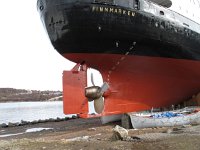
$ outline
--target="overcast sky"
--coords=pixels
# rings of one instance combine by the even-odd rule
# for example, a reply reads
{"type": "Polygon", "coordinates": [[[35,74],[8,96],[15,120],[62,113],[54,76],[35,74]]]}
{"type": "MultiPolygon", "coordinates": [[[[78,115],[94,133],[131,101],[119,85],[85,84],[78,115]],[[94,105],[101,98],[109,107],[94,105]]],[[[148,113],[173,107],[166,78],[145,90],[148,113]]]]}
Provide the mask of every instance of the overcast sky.
{"type": "MultiPolygon", "coordinates": [[[[41,22],[39,14],[37,11],[36,4],[37,0],[5,0],[1,1],[0,10],[0,87],[9,87],[26,89],[47,90],[62,90],[62,74],[63,70],[67,70],[71,69],[75,64],[64,58],[56,52],[52,46],[45,31],[41,22]]],[[[175,7],[181,9],[178,11],[182,11],[187,13],[186,8],[181,8],[179,5],[187,6],[183,3],[179,3],[179,0],[174,0],[175,4],[175,7]]],[[[199,10],[199,7],[193,10],[199,10]]],[[[184,0],[185,3],[188,0],[184,0]]]]}
{"type": "Polygon", "coordinates": [[[40,20],[39,12],[37,12],[36,5],[37,0],[7,0],[1,1],[0,10],[0,87],[9,87],[26,89],[47,90],[62,90],[62,71],[71,69],[74,64],[64,58],[55,51],[51,44],[40,20]]]}

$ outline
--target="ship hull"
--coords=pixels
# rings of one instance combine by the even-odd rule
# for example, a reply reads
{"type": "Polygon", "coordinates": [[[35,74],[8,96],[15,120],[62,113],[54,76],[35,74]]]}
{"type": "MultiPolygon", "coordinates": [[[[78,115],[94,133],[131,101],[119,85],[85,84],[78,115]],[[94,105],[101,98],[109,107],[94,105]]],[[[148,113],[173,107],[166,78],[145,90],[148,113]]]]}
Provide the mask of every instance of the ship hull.
{"type": "MultiPolygon", "coordinates": [[[[149,13],[128,7],[123,7],[119,5],[109,5],[96,3],[92,0],[84,0],[80,1],[66,0],[61,1],[38,0],[38,8],[40,9],[41,17],[51,41],[56,50],[64,57],[74,62],[87,65],[100,71],[103,77],[104,82],[108,82],[110,86],[109,93],[105,98],[105,105],[104,114],[116,114],[133,111],[137,111],[160,107],[165,107],[182,102],[200,91],[200,53],[199,49],[200,45],[200,34],[179,24],[174,23],[163,16],[155,16],[149,13]]],[[[68,94],[66,89],[63,93],[68,94]]]]}
{"type": "MultiPolygon", "coordinates": [[[[200,45],[200,34],[186,28],[182,25],[175,24],[169,20],[160,16],[153,16],[149,13],[135,9],[127,8],[119,6],[107,5],[82,2],[76,3],[72,3],[68,0],[64,0],[65,4],[57,3],[46,3],[48,4],[41,13],[41,16],[52,44],[58,52],[62,55],[66,53],[94,53],[121,54],[125,54],[130,48],[135,41],[137,43],[134,48],[134,52],[129,53],[129,55],[151,56],[172,58],[183,59],[200,60],[200,52],[198,49],[200,45]]],[[[87,61],[82,58],[78,61],[87,61]]]]}
{"type": "Polygon", "coordinates": [[[101,72],[104,81],[109,83],[111,89],[105,99],[105,107],[104,111],[105,115],[112,114],[118,114],[126,112],[139,111],[144,110],[148,110],[152,108],[160,108],[178,104],[184,101],[189,99],[192,95],[197,94],[200,90],[200,79],[199,81],[200,73],[200,61],[195,61],[179,59],[164,58],[144,56],[130,56],[111,54],[65,54],[64,56],[74,61],[78,61],[79,57],[89,60],[88,64],[92,64],[92,67],[97,68],[101,72]]]}

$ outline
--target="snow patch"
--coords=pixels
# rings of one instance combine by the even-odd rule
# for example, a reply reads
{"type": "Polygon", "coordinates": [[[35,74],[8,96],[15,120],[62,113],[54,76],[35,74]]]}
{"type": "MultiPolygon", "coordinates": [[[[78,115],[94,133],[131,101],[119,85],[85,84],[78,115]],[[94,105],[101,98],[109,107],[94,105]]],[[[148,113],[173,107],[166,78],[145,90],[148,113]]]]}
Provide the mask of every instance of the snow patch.
{"type": "Polygon", "coordinates": [[[54,128],[30,128],[32,129],[28,129],[24,132],[28,133],[35,132],[39,132],[45,130],[50,130],[54,128]]]}

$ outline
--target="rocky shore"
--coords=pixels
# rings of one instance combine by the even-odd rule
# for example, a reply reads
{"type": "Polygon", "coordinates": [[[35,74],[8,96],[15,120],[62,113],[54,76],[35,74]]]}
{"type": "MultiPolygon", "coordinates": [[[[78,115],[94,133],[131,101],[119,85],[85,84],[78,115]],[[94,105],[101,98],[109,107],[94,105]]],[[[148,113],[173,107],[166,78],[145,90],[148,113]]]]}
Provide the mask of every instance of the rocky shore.
{"type": "Polygon", "coordinates": [[[61,118],[57,117],[56,119],[53,118],[42,120],[41,119],[32,121],[27,121],[21,120],[21,122],[11,123],[13,122],[6,123],[8,124],[4,123],[0,124],[1,129],[2,128],[6,128],[19,126],[32,125],[40,123],[44,123],[55,122],[67,121],[71,119],[75,119],[79,118],[75,115],[71,116],[73,117],[69,117],[61,118]]]}

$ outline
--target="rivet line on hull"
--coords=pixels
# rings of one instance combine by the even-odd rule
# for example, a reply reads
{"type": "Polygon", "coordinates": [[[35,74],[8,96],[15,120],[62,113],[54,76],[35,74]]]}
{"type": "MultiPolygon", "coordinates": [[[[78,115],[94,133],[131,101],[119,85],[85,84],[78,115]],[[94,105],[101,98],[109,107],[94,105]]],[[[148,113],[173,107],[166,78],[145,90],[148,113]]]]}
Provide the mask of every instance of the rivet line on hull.
{"type": "Polygon", "coordinates": [[[113,71],[114,71],[118,68],[116,67],[119,66],[122,61],[125,60],[126,56],[128,56],[133,49],[136,44],[136,42],[133,42],[132,46],[130,47],[128,51],[123,55],[125,56],[123,56],[118,60],[116,64],[114,64],[114,66],[108,71],[107,80],[108,84],[110,81],[110,77],[113,71]]]}

